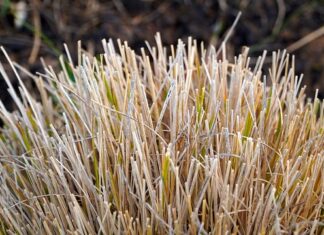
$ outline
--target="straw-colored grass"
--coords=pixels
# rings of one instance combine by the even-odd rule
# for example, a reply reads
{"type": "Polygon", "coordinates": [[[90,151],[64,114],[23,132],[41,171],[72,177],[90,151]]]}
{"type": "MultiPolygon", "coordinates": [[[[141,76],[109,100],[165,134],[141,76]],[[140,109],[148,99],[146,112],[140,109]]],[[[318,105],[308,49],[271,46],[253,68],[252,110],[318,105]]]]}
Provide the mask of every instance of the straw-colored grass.
{"type": "Polygon", "coordinates": [[[241,234],[322,234],[324,229],[324,103],[318,99],[306,102],[301,80],[294,74],[294,59],[284,52],[272,53],[272,67],[266,72],[262,71],[265,54],[259,58],[254,68],[250,68],[247,49],[232,62],[227,61],[224,47],[217,56],[215,49],[205,50],[189,38],[187,45],[180,41],[177,46],[166,50],[157,35],[157,47],[150,47],[138,55],[124,43],[118,42],[117,52],[112,42],[103,41],[104,54],[98,57],[91,57],[79,47],[79,57],[77,63],[73,63],[67,50],[68,62],[61,58],[62,71],[56,72],[49,66],[45,66],[46,74],[32,75],[39,90],[40,98],[37,102],[30,94],[19,77],[19,72],[26,72],[18,65],[9,60],[20,83],[20,95],[15,92],[2,66],[0,70],[8,85],[9,91],[17,106],[17,112],[8,112],[1,102],[0,116],[4,124],[1,131],[0,155],[0,233],[7,234],[241,234]]]}

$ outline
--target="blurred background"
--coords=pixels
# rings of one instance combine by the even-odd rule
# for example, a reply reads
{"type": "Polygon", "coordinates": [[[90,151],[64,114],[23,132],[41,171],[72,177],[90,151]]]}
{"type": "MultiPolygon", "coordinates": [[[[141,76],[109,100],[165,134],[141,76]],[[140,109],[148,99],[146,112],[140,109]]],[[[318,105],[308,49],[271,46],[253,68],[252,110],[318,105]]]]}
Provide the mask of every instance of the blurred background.
{"type": "MultiPolygon", "coordinates": [[[[186,41],[187,37],[191,36],[201,42],[218,46],[233,23],[240,10],[242,15],[227,44],[227,50],[230,57],[240,53],[242,46],[249,46],[251,57],[261,55],[263,50],[271,51],[281,49],[286,49],[296,56],[296,66],[297,74],[304,74],[303,84],[307,86],[307,95],[313,99],[316,89],[320,89],[319,97],[324,99],[324,0],[318,0],[174,0],[165,1],[153,0],[114,0],[110,1],[98,0],[32,0],[26,1],[0,0],[0,45],[4,46],[12,59],[33,72],[42,71],[40,57],[53,66],[57,66],[58,56],[64,53],[63,46],[64,41],[69,46],[71,53],[75,56],[77,40],[82,40],[83,47],[93,54],[102,52],[101,39],[108,38],[127,40],[136,51],[145,46],[145,40],[154,44],[154,37],[156,32],[160,32],[165,45],[176,44],[178,37],[186,41]]],[[[0,79],[0,98],[10,109],[11,103],[3,79],[0,79]]],[[[0,55],[0,59],[9,74],[11,70],[3,55],[0,55]]],[[[271,64],[270,52],[265,63],[271,64]]],[[[11,78],[14,84],[18,84],[12,74],[11,78]]],[[[28,84],[28,78],[24,78],[28,84]]]]}

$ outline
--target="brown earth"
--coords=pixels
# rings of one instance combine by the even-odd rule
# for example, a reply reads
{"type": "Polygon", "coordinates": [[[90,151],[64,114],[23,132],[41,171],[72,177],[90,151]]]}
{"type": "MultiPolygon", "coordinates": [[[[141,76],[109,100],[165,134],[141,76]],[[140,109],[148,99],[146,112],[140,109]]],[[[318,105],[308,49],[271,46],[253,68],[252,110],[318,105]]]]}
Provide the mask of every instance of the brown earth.
{"type": "MultiPolygon", "coordinates": [[[[12,59],[26,67],[33,72],[42,70],[41,62],[38,58],[43,57],[46,62],[56,66],[58,55],[63,54],[63,42],[67,43],[74,57],[77,40],[82,40],[83,46],[90,52],[94,54],[102,52],[101,39],[108,38],[127,40],[133,48],[138,49],[145,46],[144,40],[154,44],[154,34],[160,31],[165,44],[175,44],[178,38],[186,39],[189,35],[200,41],[218,46],[240,10],[243,14],[226,46],[230,55],[238,54],[243,46],[250,46],[250,56],[258,56],[265,50],[270,51],[288,48],[288,51],[296,56],[296,66],[297,74],[304,73],[304,84],[308,85],[307,94],[312,99],[316,89],[320,89],[319,97],[324,99],[324,27],[324,5],[322,0],[310,0],[306,1],[298,0],[244,0],[238,1],[214,0],[172,0],[168,1],[148,0],[128,0],[120,1],[86,0],[82,1],[70,0],[35,0],[25,1],[25,7],[21,12],[26,13],[27,17],[19,28],[14,23],[20,13],[16,10],[18,5],[24,1],[0,0],[0,45],[4,46],[12,59]],[[304,45],[295,47],[294,43],[303,38],[304,45]]],[[[0,78],[0,98],[9,108],[13,107],[2,78],[0,78]]],[[[0,59],[9,73],[11,70],[1,54],[0,59]]],[[[12,81],[17,84],[13,75],[11,74],[12,81]]]]}

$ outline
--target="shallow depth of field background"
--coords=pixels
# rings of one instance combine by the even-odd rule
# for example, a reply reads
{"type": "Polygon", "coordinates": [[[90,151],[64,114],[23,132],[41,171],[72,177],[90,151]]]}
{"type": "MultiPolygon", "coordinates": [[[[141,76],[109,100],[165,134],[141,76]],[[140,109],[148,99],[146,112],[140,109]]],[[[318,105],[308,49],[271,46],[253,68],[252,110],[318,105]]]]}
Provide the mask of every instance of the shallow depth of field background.
{"type": "MultiPolygon", "coordinates": [[[[144,40],[153,43],[155,33],[159,31],[165,44],[175,44],[178,38],[185,39],[190,35],[199,41],[218,46],[240,10],[243,14],[235,29],[234,33],[227,44],[229,59],[241,51],[242,46],[250,46],[250,56],[258,56],[265,50],[270,51],[287,48],[289,52],[296,56],[296,68],[297,74],[304,73],[304,79],[303,84],[308,85],[307,94],[310,98],[314,97],[316,88],[320,90],[319,97],[324,99],[324,36],[318,36],[318,32],[323,35],[324,11],[324,3],[320,0],[243,0],[239,1],[217,0],[179,0],[161,1],[155,0],[121,1],[85,0],[81,1],[71,0],[32,0],[26,1],[0,0],[0,45],[4,46],[13,60],[23,65],[33,72],[42,71],[40,56],[48,63],[54,66],[58,64],[58,56],[63,53],[63,42],[67,43],[72,54],[78,40],[82,40],[83,47],[93,54],[102,53],[101,39],[108,38],[127,40],[136,51],[145,46],[144,40]],[[294,44],[304,38],[303,46],[294,44]]],[[[6,84],[0,79],[0,97],[9,108],[13,108],[11,100],[6,92],[6,84]]],[[[9,65],[5,64],[6,70],[10,72],[9,65]]],[[[32,90],[34,84],[28,84],[32,90]]],[[[5,62],[2,54],[0,60],[5,62]]],[[[270,63],[269,58],[265,64],[270,63]]],[[[27,85],[29,80],[25,78],[27,85]]],[[[13,84],[15,78],[12,76],[13,84]]]]}

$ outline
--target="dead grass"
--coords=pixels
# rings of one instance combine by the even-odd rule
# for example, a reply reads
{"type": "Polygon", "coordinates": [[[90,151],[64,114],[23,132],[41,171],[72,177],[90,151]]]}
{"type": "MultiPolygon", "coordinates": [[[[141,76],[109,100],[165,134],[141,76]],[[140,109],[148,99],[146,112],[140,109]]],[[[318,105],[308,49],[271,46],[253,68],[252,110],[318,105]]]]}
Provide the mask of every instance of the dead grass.
{"type": "MultiPolygon", "coordinates": [[[[273,63],[268,73],[263,74],[262,65],[265,54],[259,58],[256,68],[250,68],[247,49],[231,63],[226,60],[226,51],[222,50],[222,60],[217,60],[215,48],[207,51],[190,39],[186,46],[181,41],[167,52],[157,34],[157,47],[148,47],[149,54],[136,55],[125,43],[118,42],[117,52],[112,42],[103,41],[104,54],[95,58],[89,56],[79,47],[79,57],[77,63],[61,61],[62,71],[56,72],[50,66],[46,66],[46,73],[33,76],[40,93],[40,103],[33,99],[20,79],[20,96],[15,92],[1,64],[0,71],[6,80],[10,92],[19,110],[10,114],[1,102],[0,116],[5,124],[1,130],[0,155],[0,233],[5,234],[181,234],[185,233],[196,234],[293,234],[322,234],[324,226],[324,171],[324,104],[316,96],[313,102],[305,102],[304,88],[300,88],[301,79],[294,74],[294,59],[284,52],[273,53],[273,63]]],[[[19,80],[19,74],[23,69],[9,60],[19,80]]]]}

